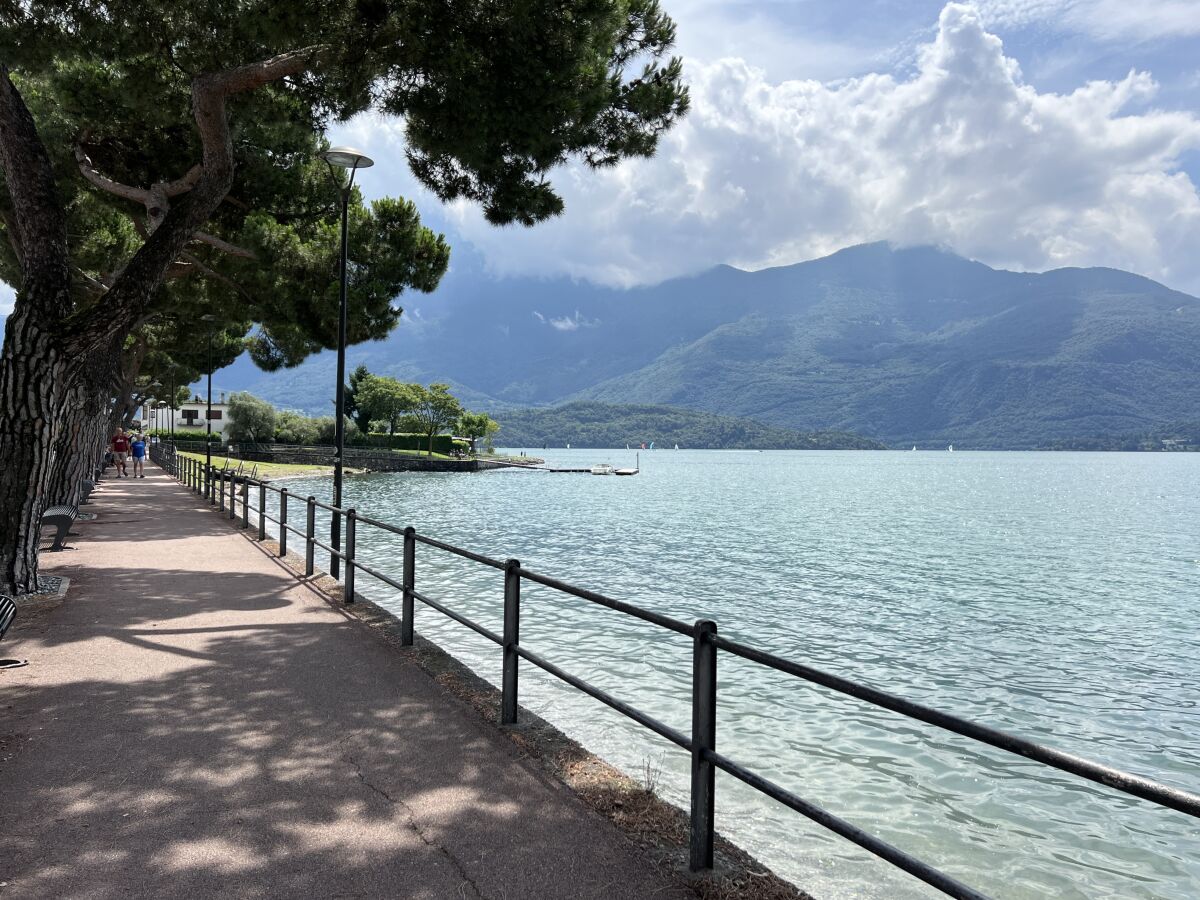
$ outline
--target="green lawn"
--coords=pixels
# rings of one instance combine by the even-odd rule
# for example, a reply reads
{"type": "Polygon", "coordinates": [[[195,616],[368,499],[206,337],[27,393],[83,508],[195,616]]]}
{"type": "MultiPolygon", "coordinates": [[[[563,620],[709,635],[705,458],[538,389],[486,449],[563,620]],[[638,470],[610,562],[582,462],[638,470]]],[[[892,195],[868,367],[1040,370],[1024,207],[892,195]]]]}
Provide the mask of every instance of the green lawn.
{"type": "MultiPolygon", "coordinates": [[[[282,477],[298,475],[308,475],[331,474],[333,470],[332,465],[296,464],[255,462],[242,460],[218,455],[213,455],[212,460],[213,465],[219,468],[223,466],[235,469],[241,464],[244,473],[250,473],[257,465],[257,473],[262,476],[269,477],[282,477]]],[[[192,452],[182,453],[181,451],[180,456],[204,462],[205,454],[192,452]]]]}

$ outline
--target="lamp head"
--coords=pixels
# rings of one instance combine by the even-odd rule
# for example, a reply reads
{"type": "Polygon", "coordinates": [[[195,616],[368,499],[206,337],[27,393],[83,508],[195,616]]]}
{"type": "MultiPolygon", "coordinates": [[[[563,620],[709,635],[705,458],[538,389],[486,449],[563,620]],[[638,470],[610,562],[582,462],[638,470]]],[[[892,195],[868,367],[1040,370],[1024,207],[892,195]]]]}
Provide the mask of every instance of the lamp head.
{"type": "Polygon", "coordinates": [[[344,146],[335,146],[330,148],[322,154],[323,159],[332,166],[354,170],[362,168],[368,168],[374,165],[374,161],[365,154],[355,148],[344,146]]]}

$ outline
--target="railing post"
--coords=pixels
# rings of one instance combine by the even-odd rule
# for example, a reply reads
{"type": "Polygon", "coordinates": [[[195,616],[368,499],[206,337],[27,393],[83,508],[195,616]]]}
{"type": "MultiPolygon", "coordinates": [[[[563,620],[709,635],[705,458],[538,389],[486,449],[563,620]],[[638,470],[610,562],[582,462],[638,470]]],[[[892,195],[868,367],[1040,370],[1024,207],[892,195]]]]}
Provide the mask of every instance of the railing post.
{"type": "Polygon", "coordinates": [[[266,487],[265,482],[260,481],[258,487],[258,516],[259,534],[258,538],[260,542],[266,540],[266,523],[267,519],[265,514],[266,498],[266,487]]]}
{"type": "Polygon", "coordinates": [[[692,743],[690,819],[690,868],[693,872],[713,868],[715,767],[710,760],[705,759],[704,751],[715,751],[716,726],[717,649],[713,640],[717,633],[717,624],[709,620],[700,620],[695,623],[693,652],[692,743]]]}
{"type": "Polygon", "coordinates": [[[520,561],[510,558],[505,562],[503,645],[502,696],[501,725],[516,725],[518,716],[518,669],[519,657],[516,650],[519,645],[520,594],[521,583],[520,561]]]}
{"type": "Polygon", "coordinates": [[[314,541],[316,510],[315,497],[311,495],[307,499],[306,551],[305,576],[312,576],[314,572],[314,558],[315,548],[314,541]]]}
{"type": "Polygon", "coordinates": [[[224,469],[218,471],[216,488],[218,507],[219,512],[223,513],[225,509],[225,493],[226,473],[224,469]]]}
{"type": "Polygon", "coordinates": [[[245,476],[242,480],[241,489],[242,515],[241,528],[249,528],[249,507],[248,503],[249,495],[249,481],[245,476]]]}
{"type": "Polygon", "coordinates": [[[415,529],[411,525],[404,530],[402,615],[401,630],[401,646],[412,646],[414,641],[414,598],[412,593],[415,588],[415,529]]]}
{"type": "Polygon", "coordinates": [[[235,473],[231,473],[229,480],[229,504],[228,515],[230,520],[236,519],[237,484],[239,478],[235,473]]]}
{"type": "Polygon", "coordinates": [[[288,521],[287,510],[288,491],[284,487],[280,492],[279,541],[279,550],[278,554],[280,558],[285,557],[287,552],[287,540],[288,532],[287,525],[288,521]]]}
{"type": "Polygon", "coordinates": [[[346,512],[346,523],[344,549],[345,556],[344,601],[347,605],[355,602],[355,568],[354,564],[356,531],[356,511],[352,508],[346,512]]]}

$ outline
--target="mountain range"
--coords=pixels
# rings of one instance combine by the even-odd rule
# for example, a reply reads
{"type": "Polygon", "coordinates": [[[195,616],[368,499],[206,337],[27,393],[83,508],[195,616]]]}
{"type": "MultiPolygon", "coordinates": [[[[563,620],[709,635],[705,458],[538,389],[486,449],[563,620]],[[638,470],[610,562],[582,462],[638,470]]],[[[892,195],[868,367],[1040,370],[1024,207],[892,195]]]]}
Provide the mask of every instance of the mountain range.
{"type": "MultiPolygon", "coordinates": [[[[435,294],[407,296],[404,323],[385,341],[350,348],[349,363],[406,380],[450,382],[468,406],[490,410],[503,423],[503,410],[583,401],[666,405],[739,417],[793,430],[858,432],[894,445],[955,443],[956,447],[1025,448],[1067,439],[1144,431],[1164,423],[1194,419],[1200,406],[1200,300],[1138,275],[1107,268],[1065,268],[1038,274],[998,270],[933,247],[900,248],[879,243],[856,246],[810,262],[750,272],[724,266],[654,286],[624,290],[568,280],[493,279],[469,258],[452,269],[435,294]]],[[[243,359],[216,376],[223,390],[248,389],[282,407],[330,412],[334,369],[333,353],[324,353],[291,370],[265,375],[243,359]],[[329,393],[314,392],[313,384],[329,384],[329,393]]]]}

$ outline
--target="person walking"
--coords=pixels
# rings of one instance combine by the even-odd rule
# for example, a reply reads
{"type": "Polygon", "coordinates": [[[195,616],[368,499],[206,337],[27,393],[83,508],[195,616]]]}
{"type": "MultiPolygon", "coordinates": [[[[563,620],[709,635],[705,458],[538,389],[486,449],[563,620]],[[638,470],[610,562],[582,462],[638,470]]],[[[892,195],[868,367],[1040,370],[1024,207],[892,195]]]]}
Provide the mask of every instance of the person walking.
{"type": "Polygon", "coordinates": [[[147,447],[145,435],[139,434],[134,434],[130,443],[131,452],[133,464],[133,477],[138,478],[145,478],[144,471],[144,461],[147,447]]]}
{"type": "Polygon", "coordinates": [[[111,446],[114,456],[114,461],[118,477],[127,477],[126,459],[130,451],[130,441],[128,436],[123,428],[118,428],[117,432],[111,442],[111,446]]]}

